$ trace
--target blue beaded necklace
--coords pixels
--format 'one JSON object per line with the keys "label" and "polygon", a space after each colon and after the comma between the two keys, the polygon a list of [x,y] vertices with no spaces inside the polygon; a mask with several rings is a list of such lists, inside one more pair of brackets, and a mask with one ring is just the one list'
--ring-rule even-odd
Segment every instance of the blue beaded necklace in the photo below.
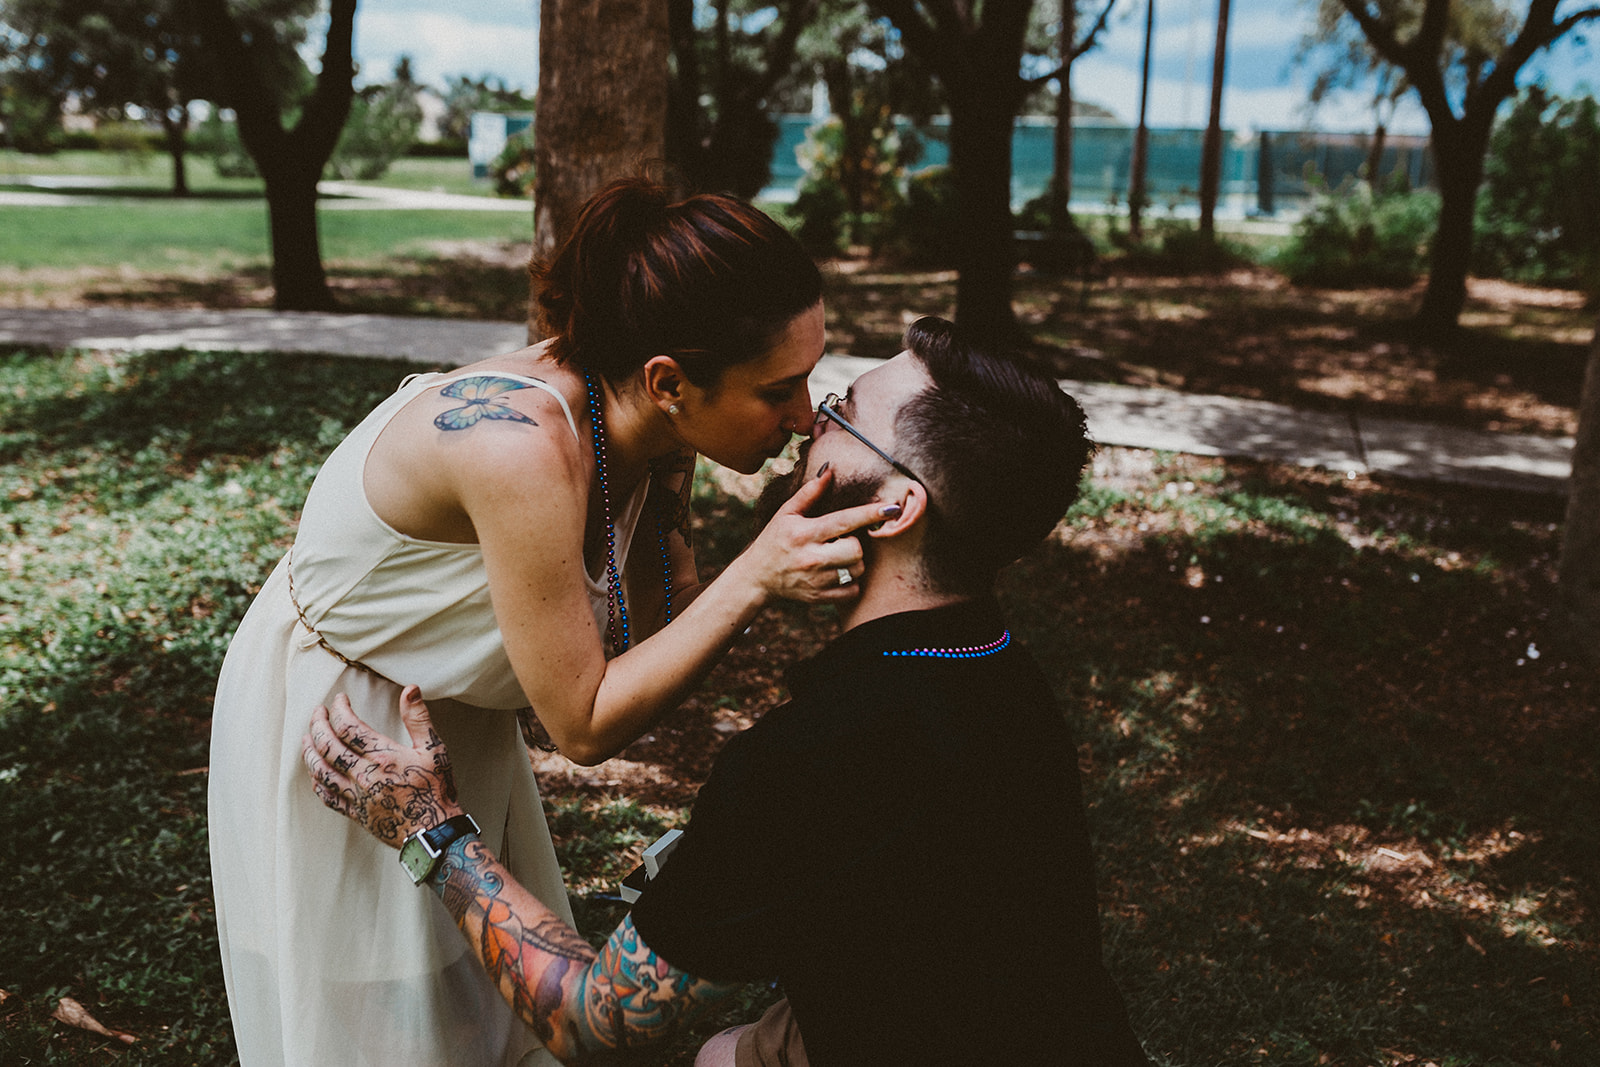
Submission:
{"label": "blue beaded necklace", "polygon": [[[599,391],[587,368],[584,372],[598,478],[601,491],[606,534],[606,557],[608,634],[614,656],[627,650],[631,643],[626,605],[620,572],[616,560],[615,532],[612,515],[607,464],[607,442]],[[663,566],[663,582],[665,597],[665,622],[672,621],[672,599],[671,568],[664,525],[658,512],[656,519],[657,543]]]}
{"label": "blue beaded necklace", "polygon": [[967,659],[980,658],[995,654],[1008,647],[1011,637],[1008,629],[998,639],[981,645],[960,647],[940,648],[923,648],[903,650],[889,650],[882,653],[883,657],[920,657],[954,659]]}

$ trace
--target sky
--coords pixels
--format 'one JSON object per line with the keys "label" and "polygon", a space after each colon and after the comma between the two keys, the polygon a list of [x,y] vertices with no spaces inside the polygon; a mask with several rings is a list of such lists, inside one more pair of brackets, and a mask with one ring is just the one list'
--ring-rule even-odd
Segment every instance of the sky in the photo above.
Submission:
{"label": "sky", "polygon": [[[494,77],[531,92],[538,83],[538,0],[362,0],[356,14],[355,49],[365,80],[386,81],[401,54],[410,54],[416,79],[442,88],[448,76]],[[1232,0],[1223,126],[1239,131],[1309,128],[1331,131],[1365,131],[1373,127],[1373,110],[1363,93],[1346,93],[1324,103],[1314,115],[1306,109],[1310,71],[1293,63],[1296,47],[1310,21],[1310,8],[1299,0]],[[1208,110],[1217,0],[1157,0],[1148,119],[1152,126],[1205,126]],[[1130,124],[1137,119],[1145,0],[1121,0],[1099,48],[1074,64],[1073,87],[1078,98],[1104,106]],[[1592,42],[1584,46],[1569,38],[1531,64],[1518,81],[1524,85],[1538,77],[1553,91],[1567,96],[1580,92],[1600,93],[1600,24],[1596,24]],[[1410,93],[1388,127],[1395,133],[1427,134],[1428,122]]]}

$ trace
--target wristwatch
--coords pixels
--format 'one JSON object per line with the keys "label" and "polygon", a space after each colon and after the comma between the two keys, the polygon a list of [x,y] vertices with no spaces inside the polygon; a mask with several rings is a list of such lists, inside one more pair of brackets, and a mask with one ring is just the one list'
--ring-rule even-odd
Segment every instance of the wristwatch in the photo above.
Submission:
{"label": "wristwatch", "polygon": [[414,885],[420,885],[434,874],[447,847],[458,838],[480,834],[480,828],[469,814],[460,814],[430,829],[420,830],[407,837],[399,851],[399,862],[411,877]]}

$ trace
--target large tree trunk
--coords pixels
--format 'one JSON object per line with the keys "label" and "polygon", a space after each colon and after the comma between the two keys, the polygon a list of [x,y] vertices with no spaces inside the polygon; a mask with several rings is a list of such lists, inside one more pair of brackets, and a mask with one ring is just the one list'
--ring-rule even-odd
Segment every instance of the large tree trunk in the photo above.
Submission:
{"label": "large tree trunk", "polygon": [[964,329],[1006,344],[1016,340],[1017,326],[1011,303],[1012,278],[1017,265],[1010,203],[1012,130],[1016,106],[999,93],[978,91],[967,93],[958,101],[952,92],[950,132],[950,161],[956,201],[963,224],[954,249],[958,273],[956,322]]}
{"label": "large tree trunk", "polygon": [[322,163],[315,166],[290,164],[261,168],[265,180],[270,228],[274,306],[280,310],[315,311],[332,310],[337,306],[320,257],[319,231],[317,214],[318,184]]}
{"label": "large tree trunk", "polygon": [[[541,0],[540,72],[535,125],[534,258],[550,256],[566,237],[585,201],[604,183],[664,157],[668,90],[669,34],[666,3],[655,0]],[[530,339],[537,339],[537,313],[530,294],[529,323]]]}
{"label": "large tree trunk", "polygon": [[1430,268],[1425,294],[1415,322],[1425,334],[1441,338],[1455,332],[1466,297],[1466,280],[1473,250],[1476,198],[1483,174],[1488,142],[1488,128],[1459,123],[1442,124],[1436,120],[1431,141],[1440,196],[1440,211],[1430,253]]}
{"label": "large tree trunk", "polygon": [[1559,592],[1573,642],[1593,664],[1600,665],[1600,322],[1596,323],[1596,336],[1590,351],[1582,394],[1559,568]]}

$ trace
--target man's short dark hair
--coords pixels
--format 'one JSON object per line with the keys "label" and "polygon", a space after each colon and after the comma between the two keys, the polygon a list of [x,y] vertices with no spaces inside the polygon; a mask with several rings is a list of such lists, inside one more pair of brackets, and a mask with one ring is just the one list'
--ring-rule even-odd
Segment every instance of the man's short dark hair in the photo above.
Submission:
{"label": "man's short dark hair", "polygon": [[983,350],[961,335],[950,321],[923,316],[906,329],[905,346],[928,372],[933,384],[902,407],[896,419],[896,440],[909,465],[929,482],[931,504],[923,563],[929,582],[942,592],[971,596],[989,591],[999,570],[1034,547],[1048,535],[1077,498],[1084,470],[1094,450],[1080,405],[1044,371],[1014,354]]}

